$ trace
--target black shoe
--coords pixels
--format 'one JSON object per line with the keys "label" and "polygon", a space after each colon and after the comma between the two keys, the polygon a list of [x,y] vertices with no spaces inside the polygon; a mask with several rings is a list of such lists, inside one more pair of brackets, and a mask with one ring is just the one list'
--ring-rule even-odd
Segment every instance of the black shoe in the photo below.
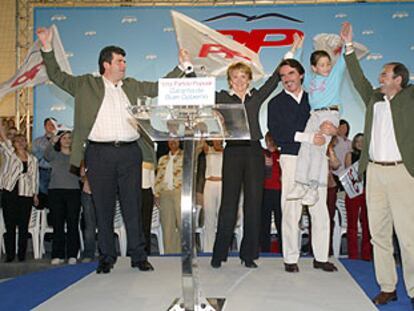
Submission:
{"label": "black shoe", "polygon": [[241,263],[241,264],[248,268],[256,268],[259,266],[253,261],[255,260],[243,260],[242,258]]}
{"label": "black shoe", "polygon": [[410,298],[411,302],[412,308],[414,311],[414,297]]}
{"label": "black shoe", "polygon": [[212,258],[210,263],[211,267],[215,268],[216,269],[220,268],[221,266],[221,260],[214,259]]}
{"label": "black shoe", "polygon": [[284,263],[284,267],[286,272],[292,273],[296,273],[299,272],[299,268],[297,264],[296,263],[290,264]]}
{"label": "black shoe", "polygon": [[334,272],[338,271],[337,267],[332,263],[327,261],[328,262],[320,262],[316,260],[314,260],[313,263],[313,267],[316,269],[322,269],[323,271],[330,272]]}
{"label": "black shoe", "polygon": [[377,296],[372,299],[373,303],[377,305],[384,305],[392,301],[396,301],[398,299],[396,291],[395,290],[392,292],[385,292],[381,291]]}
{"label": "black shoe", "polygon": [[14,261],[14,258],[10,257],[6,257],[5,261],[3,262],[8,263],[9,263]]}
{"label": "black shoe", "polygon": [[96,270],[96,273],[99,274],[101,273],[106,274],[110,273],[110,272],[113,267],[113,263],[111,263],[104,261],[100,260],[98,266]]}
{"label": "black shoe", "polygon": [[133,268],[137,268],[141,271],[153,271],[154,269],[152,265],[146,260],[141,260],[143,261],[131,262],[131,267]]}

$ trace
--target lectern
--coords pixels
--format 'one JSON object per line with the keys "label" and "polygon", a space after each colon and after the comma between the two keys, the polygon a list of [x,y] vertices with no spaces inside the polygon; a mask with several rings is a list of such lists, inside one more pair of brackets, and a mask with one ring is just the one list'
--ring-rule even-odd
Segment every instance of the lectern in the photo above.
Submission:
{"label": "lectern", "polygon": [[225,297],[217,298],[207,298],[202,295],[199,280],[197,256],[195,241],[195,232],[194,228],[196,215],[194,179],[197,165],[196,152],[196,145],[201,139],[210,140],[218,139],[231,140],[251,139],[244,105],[238,104],[219,104],[211,106],[183,105],[174,106],[152,105],[143,104],[139,100],[136,105],[129,106],[130,113],[136,118],[141,129],[154,141],[165,141],[171,139],[178,139],[184,141],[183,178],[181,198],[181,236],[182,258],[182,297],[174,299],[168,310],[173,311],[218,311],[223,309]]}

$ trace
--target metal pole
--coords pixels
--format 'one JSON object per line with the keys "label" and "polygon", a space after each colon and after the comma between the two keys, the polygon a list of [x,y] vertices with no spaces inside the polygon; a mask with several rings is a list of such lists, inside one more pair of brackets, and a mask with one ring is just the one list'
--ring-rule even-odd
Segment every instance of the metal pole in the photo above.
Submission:
{"label": "metal pole", "polygon": [[[19,22],[20,14],[20,1],[16,0],[16,20],[15,18],[16,26],[16,72],[19,67],[20,63],[20,54],[21,52],[19,43],[20,27],[20,20]],[[17,90],[15,94],[15,120],[16,120],[15,124],[18,131],[20,130],[20,107],[19,102],[20,98],[20,90]]]}
{"label": "metal pole", "polygon": [[184,311],[195,311],[195,306],[199,304],[198,266],[195,245],[195,240],[193,210],[195,210],[195,195],[193,186],[195,178],[195,146],[196,142],[193,140],[185,140],[184,143],[183,170],[183,178],[181,198],[181,234],[182,256],[182,282]]}

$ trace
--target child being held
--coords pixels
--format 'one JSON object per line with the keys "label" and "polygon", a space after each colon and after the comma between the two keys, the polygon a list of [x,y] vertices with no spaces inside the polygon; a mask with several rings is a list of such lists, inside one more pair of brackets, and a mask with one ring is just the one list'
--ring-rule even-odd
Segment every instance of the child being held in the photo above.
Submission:
{"label": "child being held", "polygon": [[[298,156],[295,178],[295,184],[293,188],[287,196],[287,200],[293,200],[302,199],[302,204],[310,206],[315,205],[319,198],[318,193],[318,187],[322,186],[326,186],[327,182],[328,171],[326,155],[327,147],[331,139],[330,136],[325,135],[325,144],[321,146],[317,146],[312,143],[314,134],[320,133],[320,125],[326,121],[330,122],[336,127],[338,126],[340,117],[339,110],[339,102],[340,88],[344,75],[346,67],[342,49],[339,58],[333,67],[330,56],[326,51],[318,50],[312,53],[310,59],[312,72],[305,75],[303,84],[304,88],[309,94],[309,103],[311,107],[311,115],[307,123],[304,133],[297,133],[294,140],[302,142]],[[296,33],[291,51],[286,54],[285,59],[294,56],[297,50],[301,50],[303,43],[303,39]]]}

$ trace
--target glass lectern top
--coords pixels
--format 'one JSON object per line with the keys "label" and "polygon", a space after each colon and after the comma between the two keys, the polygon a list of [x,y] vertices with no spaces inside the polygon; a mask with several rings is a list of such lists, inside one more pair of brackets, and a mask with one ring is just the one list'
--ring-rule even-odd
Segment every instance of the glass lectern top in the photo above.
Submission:
{"label": "glass lectern top", "polygon": [[150,105],[132,105],[128,107],[129,112],[137,119],[139,125],[153,141],[163,141],[175,138],[182,140],[207,139],[212,140],[216,139],[235,140],[250,140],[250,131],[244,105],[240,104],[219,104],[211,106],[172,106]]}

